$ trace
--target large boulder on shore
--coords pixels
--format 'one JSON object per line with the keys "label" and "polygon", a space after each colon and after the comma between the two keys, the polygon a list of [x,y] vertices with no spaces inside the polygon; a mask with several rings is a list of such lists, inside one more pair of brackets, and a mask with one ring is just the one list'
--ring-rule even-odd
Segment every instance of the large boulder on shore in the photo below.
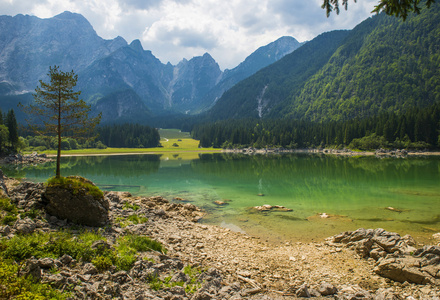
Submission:
{"label": "large boulder on shore", "polygon": [[48,213],[60,219],[66,219],[72,222],[83,225],[96,227],[105,225],[108,220],[109,202],[91,181],[78,176],[70,176],[65,178],[64,182],[60,183],[49,183],[43,195],[47,203],[45,208]]}
{"label": "large boulder on shore", "polygon": [[377,261],[373,272],[379,275],[402,283],[406,281],[411,283],[440,285],[440,246],[425,246],[419,249],[414,248],[415,243],[413,238],[409,236],[402,237],[396,233],[386,231],[380,228],[376,229],[366,229],[360,228],[360,229],[339,234],[329,239],[332,243],[341,243],[354,250],[363,258],[372,258]]}

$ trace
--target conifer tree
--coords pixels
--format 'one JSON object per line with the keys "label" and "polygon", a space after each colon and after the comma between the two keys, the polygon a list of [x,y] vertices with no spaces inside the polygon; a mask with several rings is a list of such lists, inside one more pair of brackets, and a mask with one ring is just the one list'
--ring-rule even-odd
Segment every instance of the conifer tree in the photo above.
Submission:
{"label": "conifer tree", "polygon": [[37,133],[48,136],[55,136],[57,139],[57,151],[56,178],[60,177],[61,140],[63,136],[82,137],[91,132],[101,119],[101,115],[90,119],[88,115],[92,108],[79,98],[81,91],[73,91],[77,83],[78,77],[73,71],[69,72],[60,71],[59,66],[50,67],[48,75],[50,79],[49,83],[40,80],[40,86],[35,89],[34,99],[34,103],[27,106],[21,106],[25,112],[36,117],[35,119],[28,119],[30,127]]}
{"label": "conifer tree", "polygon": [[8,139],[11,146],[12,151],[15,152],[17,151],[18,141],[19,143],[19,137],[17,123],[14,111],[12,108],[11,110],[9,110],[6,116],[6,122],[5,122],[9,132],[9,137]]}
{"label": "conifer tree", "polygon": [[[372,12],[375,13],[385,12],[387,15],[394,16],[399,18],[406,19],[409,13],[413,12],[419,15],[421,7],[421,2],[425,2],[424,4],[429,8],[436,0],[428,0],[424,1],[418,0],[405,0],[401,1],[391,0],[380,0]],[[322,8],[326,10],[327,18],[330,14],[332,10],[339,14],[340,10],[340,3],[347,11],[348,4],[348,0],[341,0],[341,2],[338,0],[323,0]],[[357,3],[357,0],[353,1]]]}

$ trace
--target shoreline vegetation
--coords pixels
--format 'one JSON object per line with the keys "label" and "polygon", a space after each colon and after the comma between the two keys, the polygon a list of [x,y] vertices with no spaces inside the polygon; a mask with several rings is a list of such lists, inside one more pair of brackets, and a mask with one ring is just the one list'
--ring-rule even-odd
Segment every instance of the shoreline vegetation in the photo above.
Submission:
{"label": "shoreline vegetation", "polygon": [[[380,157],[389,156],[399,156],[397,157],[432,155],[436,156],[440,155],[440,150],[425,150],[385,149],[379,148],[376,150],[353,150],[345,148],[299,148],[291,149],[280,147],[261,147],[257,148],[253,147],[228,148],[212,147],[201,147],[201,141],[192,138],[189,132],[183,132],[177,129],[159,129],[161,147],[129,148],[119,148],[115,147],[97,148],[90,148],[63,150],[61,156],[65,157],[76,156],[127,155],[157,154],[166,156],[164,159],[172,159],[171,156],[179,154],[179,158],[197,158],[199,153],[231,153],[254,154],[300,153],[308,153],[353,156],[370,156],[375,155]],[[50,158],[56,156],[56,150],[37,151],[45,155]],[[31,150],[24,153],[29,154],[36,152]]]}
{"label": "shoreline vegetation", "polygon": [[[209,153],[229,153],[246,154],[250,155],[255,154],[273,154],[292,153],[315,154],[335,155],[344,156],[372,156],[374,155],[379,157],[394,156],[398,157],[413,156],[440,156],[440,151],[409,151],[397,149],[398,150],[389,150],[379,149],[375,151],[357,151],[346,149],[341,150],[335,149],[257,149],[253,148],[233,149],[202,148],[194,149],[172,149],[150,148],[137,149],[131,148],[109,148],[105,149],[93,149],[67,150],[63,152],[62,157],[85,156],[127,155],[160,154],[180,154],[184,153],[188,154]],[[54,157],[57,155],[50,153],[53,151],[45,151],[47,157]]]}

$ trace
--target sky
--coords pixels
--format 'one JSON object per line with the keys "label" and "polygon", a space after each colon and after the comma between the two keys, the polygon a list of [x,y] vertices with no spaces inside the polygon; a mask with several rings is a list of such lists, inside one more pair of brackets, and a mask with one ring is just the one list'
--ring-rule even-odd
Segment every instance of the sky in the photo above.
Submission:
{"label": "sky", "polygon": [[323,32],[340,29],[351,29],[370,16],[373,9],[378,0],[367,0],[349,1],[348,10],[342,10],[338,16],[333,12],[328,19],[322,7],[322,0],[0,0],[0,14],[14,16],[18,14],[32,15],[41,18],[49,18],[65,11],[69,11],[81,14],[89,21],[99,36],[106,39],[112,39],[121,35],[128,43],[139,38],[145,50],[149,50],[164,63],[170,62],[175,65],[184,58],[190,59],[208,52],[217,62],[222,70],[234,68],[256,49],[284,36],[292,36],[300,42],[309,41]]}

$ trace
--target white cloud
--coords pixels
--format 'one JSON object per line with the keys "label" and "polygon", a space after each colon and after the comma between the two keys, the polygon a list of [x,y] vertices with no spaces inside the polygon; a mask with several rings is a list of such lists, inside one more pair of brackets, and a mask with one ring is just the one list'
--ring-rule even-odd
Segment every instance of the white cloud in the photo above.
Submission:
{"label": "white cloud", "polygon": [[293,1],[289,0],[232,0],[228,1],[216,0],[42,0],[37,2],[33,0],[0,0],[0,11],[4,14],[15,15],[19,13],[35,15],[44,18],[51,17],[67,10],[84,15],[89,21],[100,36],[109,39],[120,35],[130,42],[134,39],[140,39],[145,49],[152,50],[153,54],[164,62],[171,61],[174,65],[183,58],[190,58],[209,52],[222,68],[233,68],[247,56],[259,47],[269,43],[284,35],[290,35],[301,41],[310,40],[322,32],[338,29],[350,29],[369,16],[377,0],[363,0],[356,3],[350,2],[348,12],[342,10],[339,16],[333,14],[327,19],[324,10],[320,8],[322,0]]}

